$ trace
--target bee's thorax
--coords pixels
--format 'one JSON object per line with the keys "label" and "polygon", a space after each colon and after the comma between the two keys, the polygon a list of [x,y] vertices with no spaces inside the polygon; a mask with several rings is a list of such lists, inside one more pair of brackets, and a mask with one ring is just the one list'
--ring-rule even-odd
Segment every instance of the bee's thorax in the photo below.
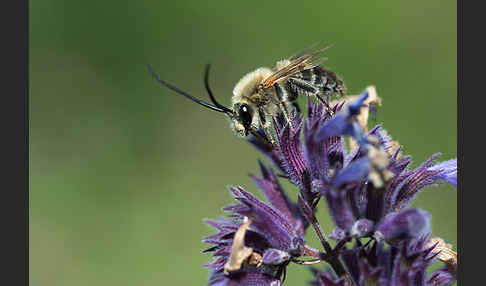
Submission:
{"label": "bee's thorax", "polygon": [[238,103],[245,99],[248,100],[255,94],[257,93],[257,89],[261,82],[266,78],[272,74],[272,70],[268,68],[263,67],[257,69],[254,71],[247,74],[242,78],[239,81],[235,86],[233,90],[233,104]]}

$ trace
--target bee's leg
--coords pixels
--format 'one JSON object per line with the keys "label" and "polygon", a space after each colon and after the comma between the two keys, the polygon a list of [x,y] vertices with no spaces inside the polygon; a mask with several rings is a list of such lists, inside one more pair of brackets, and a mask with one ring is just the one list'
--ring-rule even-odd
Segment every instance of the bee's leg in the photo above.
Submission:
{"label": "bee's leg", "polygon": [[301,114],[301,109],[299,103],[296,101],[298,100],[292,102],[292,106],[294,107],[298,114]]}
{"label": "bee's leg", "polygon": [[[333,112],[332,114],[332,108],[330,106],[328,102],[329,99],[327,101],[322,98],[317,92],[315,95],[319,100],[320,101],[324,104],[327,109],[327,110],[332,116]],[[327,98],[329,98],[329,96],[327,92],[326,97]]]}
{"label": "bee's leg", "polygon": [[267,140],[273,147],[277,146],[278,147],[275,140],[270,128],[270,121],[267,120],[265,110],[264,112],[264,107],[265,106],[261,105],[259,107],[258,105],[258,110],[260,122],[264,132]]}
{"label": "bee's leg", "polygon": [[267,126],[263,126],[263,129],[266,137],[269,142],[274,148],[274,149],[278,149],[278,144],[276,142],[272,133],[269,125]]}
{"label": "bee's leg", "polygon": [[276,99],[278,107],[283,114],[286,120],[290,126],[291,130],[294,131],[291,120],[290,119],[290,115],[286,104],[285,101],[288,100],[288,93],[280,84],[276,83],[274,85],[277,97]]}
{"label": "bee's leg", "polygon": [[[316,96],[321,103],[325,106],[330,113],[332,112],[330,107],[329,105],[330,97],[330,93],[324,89],[324,93],[323,89],[320,85],[315,85],[311,83],[310,82],[300,78],[290,77],[288,81],[290,86],[291,86],[291,90],[301,90],[299,91],[303,94],[307,94],[309,96]],[[323,93],[325,94],[324,95],[326,99],[325,99],[319,95]]]}
{"label": "bee's leg", "polygon": [[295,88],[292,87],[290,83],[287,83],[287,87],[286,89],[288,93],[288,101],[291,102],[292,105],[295,109],[299,115],[300,115],[302,111],[300,106],[298,102],[298,99],[299,95],[295,89]]}
{"label": "bee's leg", "polygon": [[281,101],[279,103],[279,107],[283,114],[290,127],[293,132],[294,130],[291,119],[290,120],[290,115],[286,104]]}
{"label": "bee's leg", "polygon": [[268,146],[268,148],[278,150],[279,148],[278,144],[274,141],[272,136],[271,133],[267,135],[267,131],[264,127],[265,136],[262,136],[262,134],[258,132],[258,130],[257,129],[252,127],[249,131],[254,137],[262,143]]}
{"label": "bee's leg", "polygon": [[316,96],[320,102],[324,105],[329,109],[330,107],[328,103],[328,101],[327,101],[322,97],[318,94],[320,93],[315,93],[314,96]]}

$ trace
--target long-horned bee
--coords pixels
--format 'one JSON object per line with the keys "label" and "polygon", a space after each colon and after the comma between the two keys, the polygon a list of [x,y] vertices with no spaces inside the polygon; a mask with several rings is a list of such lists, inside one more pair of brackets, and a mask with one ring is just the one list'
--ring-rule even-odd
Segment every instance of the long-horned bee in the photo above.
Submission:
{"label": "long-horned bee", "polygon": [[[344,97],[346,90],[344,83],[335,73],[328,69],[320,66],[320,62],[314,60],[316,55],[323,53],[327,48],[308,53],[304,52],[286,59],[277,62],[274,68],[261,67],[245,75],[235,86],[233,90],[232,107],[226,107],[217,102],[209,86],[209,65],[206,66],[204,81],[206,90],[213,104],[208,103],[190,95],[163,80],[147,65],[149,71],[157,81],[174,91],[207,108],[226,114],[231,121],[231,125],[235,132],[243,138],[250,134],[269,143],[278,148],[271,130],[272,117],[282,114],[292,129],[290,117],[290,109],[294,108],[300,113],[300,109],[297,100],[300,95],[315,96],[326,105],[331,95],[336,94]],[[262,137],[257,131],[262,128],[266,138]]]}

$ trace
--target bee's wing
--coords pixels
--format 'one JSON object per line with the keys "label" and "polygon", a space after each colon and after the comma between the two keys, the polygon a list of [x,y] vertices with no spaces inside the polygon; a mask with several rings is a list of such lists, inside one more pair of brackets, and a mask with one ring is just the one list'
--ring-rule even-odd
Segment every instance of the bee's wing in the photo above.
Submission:
{"label": "bee's wing", "polygon": [[[265,79],[262,83],[263,90],[264,89],[271,87],[276,83],[290,76],[303,69],[305,64],[315,56],[318,54],[322,53],[330,47],[326,47],[307,54],[306,53],[294,56],[289,59],[290,63],[276,71]],[[319,63],[315,62],[310,63],[311,66],[315,66],[321,63],[324,59],[321,58]]]}
{"label": "bee's wing", "polygon": [[316,50],[315,49],[319,44],[320,46],[321,41],[320,41],[313,44],[312,45],[301,50],[294,55],[289,58],[290,62],[291,61],[307,54],[313,53],[312,52],[312,50]]}

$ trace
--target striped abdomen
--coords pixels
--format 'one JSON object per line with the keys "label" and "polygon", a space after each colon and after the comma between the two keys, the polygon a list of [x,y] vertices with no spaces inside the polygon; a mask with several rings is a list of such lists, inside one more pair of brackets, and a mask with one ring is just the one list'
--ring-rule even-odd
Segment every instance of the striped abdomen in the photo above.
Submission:
{"label": "striped abdomen", "polygon": [[335,94],[339,96],[344,96],[346,91],[343,81],[333,72],[331,70],[318,66],[314,66],[314,67],[300,71],[293,75],[287,79],[286,87],[289,92],[289,100],[293,101],[301,94],[309,95],[318,94],[328,96]]}

